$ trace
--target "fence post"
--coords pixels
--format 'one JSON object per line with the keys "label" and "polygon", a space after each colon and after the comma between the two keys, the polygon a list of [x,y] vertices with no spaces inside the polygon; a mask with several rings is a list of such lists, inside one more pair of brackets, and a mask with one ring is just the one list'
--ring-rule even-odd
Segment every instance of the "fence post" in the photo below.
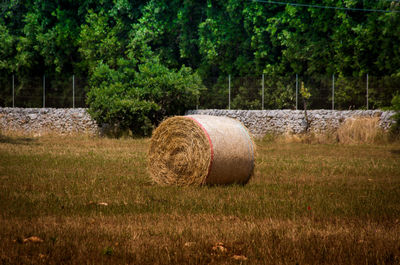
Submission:
{"label": "fence post", "polygon": [[43,108],[45,108],[45,75],[43,75]]}
{"label": "fence post", "polygon": [[229,89],[228,96],[228,108],[230,111],[231,96],[231,77],[229,74],[228,79],[228,91]]}
{"label": "fence post", "polygon": [[334,104],[335,88],[335,76],[333,73],[332,78],[332,110],[334,110]]}
{"label": "fence post", "polygon": [[367,111],[369,108],[368,95],[369,97],[368,93],[369,93],[368,89],[369,91],[369,77],[367,72],[366,77],[366,107]]}
{"label": "fence post", "polygon": [[200,93],[199,89],[197,89],[196,102],[196,110],[198,110],[199,106],[199,101]]}
{"label": "fence post", "polygon": [[298,109],[299,95],[299,76],[300,75],[296,74],[296,110]]}
{"label": "fence post", "polygon": [[15,97],[14,99],[15,95],[14,97],[15,92],[14,81],[14,73],[12,76],[12,106],[14,109],[15,105]]}
{"label": "fence post", "polygon": [[262,110],[264,110],[264,74],[262,74]]}
{"label": "fence post", "polygon": [[73,108],[75,108],[75,83],[74,74],[72,78],[72,84],[73,82],[72,86],[73,84]]}

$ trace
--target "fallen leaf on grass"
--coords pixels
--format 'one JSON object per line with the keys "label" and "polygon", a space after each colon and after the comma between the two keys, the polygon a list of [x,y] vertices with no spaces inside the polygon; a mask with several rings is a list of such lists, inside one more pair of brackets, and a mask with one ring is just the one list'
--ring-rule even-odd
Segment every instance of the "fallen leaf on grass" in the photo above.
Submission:
{"label": "fallen leaf on grass", "polygon": [[233,255],[232,258],[236,260],[245,261],[248,259],[246,256],[242,255]]}
{"label": "fallen leaf on grass", "polygon": [[46,255],[39,253],[39,258],[43,259],[46,258]]}
{"label": "fallen leaf on grass", "polygon": [[108,206],[108,203],[104,202],[95,202],[91,201],[87,204],[90,205],[95,205],[104,206]]}
{"label": "fallen leaf on grass", "polygon": [[25,243],[31,242],[34,243],[42,243],[43,241],[42,239],[36,236],[33,236],[26,238],[22,241]]}
{"label": "fallen leaf on grass", "polygon": [[227,252],[227,248],[225,247],[223,242],[219,242],[215,244],[212,248],[212,250],[222,252]]}
{"label": "fallen leaf on grass", "polygon": [[184,245],[184,247],[192,247],[197,243],[195,242],[186,242]]}

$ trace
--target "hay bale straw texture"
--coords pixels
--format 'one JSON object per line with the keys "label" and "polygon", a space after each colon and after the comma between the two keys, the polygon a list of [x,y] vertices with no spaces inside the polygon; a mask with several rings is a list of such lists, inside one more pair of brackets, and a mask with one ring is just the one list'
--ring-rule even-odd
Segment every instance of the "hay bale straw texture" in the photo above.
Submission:
{"label": "hay bale straw texture", "polygon": [[162,185],[204,185],[233,184],[233,183],[244,184],[248,182],[253,173],[254,168],[255,150],[255,146],[248,131],[243,124],[236,120],[230,118],[205,115],[191,115],[187,116],[178,116],[166,119],[155,130],[152,135],[149,153],[149,171],[150,175],[155,182]]}

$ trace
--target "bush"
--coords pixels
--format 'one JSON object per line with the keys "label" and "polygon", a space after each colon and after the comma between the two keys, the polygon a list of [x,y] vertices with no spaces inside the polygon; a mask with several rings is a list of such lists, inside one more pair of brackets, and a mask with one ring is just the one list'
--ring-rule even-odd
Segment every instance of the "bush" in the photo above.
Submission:
{"label": "bush", "polygon": [[399,137],[400,135],[400,95],[398,94],[394,96],[391,102],[392,106],[391,108],[396,112],[395,115],[392,116],[392,119],[396,122],[391,126],[390,130],[392,135],[396,137]]}
{"label": "bush", "polygon": [[187,109],[195,107],[196,102],[199,90],[203,89],[201,81],[197,74],[193,74],[191,68],[183,67],[178,71],[169,69],[155,60],[151,60],[138,66],[138,71],[133,71],[124,66],[117,69],[112,69],[103,63],[100,63],[93,73],[91,79],[91,88],[88,94],[87,102],[89,106],[89,114],[95,119],[98,124],[107,124],[112,128],[118,128],[122,130],[130,129],[133,134],[142,135],[149,135],[153,127],[166,116],[183,114]]}
{"label": "bush", "polygon": [[164,117],[174,115],[182,115],[190,108],[195,108],[199,91],[204,89],[200,78],[197,74],[193,74],[191,69],[184,66],[178,71],[171,70],[159,63],[153,63],[151,62],[140,65],[134,81],[136,87],[140,88],[141,98],[147,101],[155,102],[159,107],[157,114],[153,122],[160,122]]}
{"label": "bush", "polygon": [[120,83],[117,83],[106,86],[92,88],[88,94],[88,101],[90,105],[89,112],[93,119],[95,119],[98,124],[108,124],[113,127],[118,128],[122,130],[129,129],[136,134],[148,135],[151,131],[152,125],[151,118],[154,117],[159,108],[156,103],[139,99],[135,94],[137,89],[129,87]]}

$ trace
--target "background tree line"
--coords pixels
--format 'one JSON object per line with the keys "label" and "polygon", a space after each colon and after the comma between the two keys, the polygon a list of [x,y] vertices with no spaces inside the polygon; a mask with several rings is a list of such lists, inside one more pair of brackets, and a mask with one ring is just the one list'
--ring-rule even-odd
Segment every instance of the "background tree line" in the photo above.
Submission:
{"label": "background tree line", "polygon": [[[195,107],[199,98],[201,107],[225,108],[227,104],[227,76],[238,77],[260,76],[262,72],[266,78],[265,108],[294,108],[294,76],[298,74],[315,97],[309,100],[310,108],[318,108],[322,106],[320,98],[330,98],[328,78],[335,73],[336,82],[340,88],[334,98],[339,108],[355,107],[360,108],[365,105],[365,86],[358,81],[368,73],[380,78],[370,92],[370,108],[388,107],[394,95],[400,91],[400,2],[396,0],[297,0],[298,3],[344,8],[375,9],[399,12],[364,12],[359,10],[327,9],[286,5],[276,5],[264,2],[236,0],[215,1],[175,0],[140,1],[117,0],[11,1],[2,0],[0,4],[0,105],[10,105],[10,77],[15,73],[18,77],[17,93],[24,93],[23,87],[32,86],[33,79],[46,75],[53,93],[64,96],[67,101],[67,92],[72,74],[86,81],[87,99],[92,116],[100,122],[106,122],[146,133],[152,125],[167,115],[183,113],[186,109]],[[232,99],[232,108],[259,108],[260,86],[252,85],[241,82],[233,85],[238,88]],[[41,84],[33,88],[41,91]]]}

